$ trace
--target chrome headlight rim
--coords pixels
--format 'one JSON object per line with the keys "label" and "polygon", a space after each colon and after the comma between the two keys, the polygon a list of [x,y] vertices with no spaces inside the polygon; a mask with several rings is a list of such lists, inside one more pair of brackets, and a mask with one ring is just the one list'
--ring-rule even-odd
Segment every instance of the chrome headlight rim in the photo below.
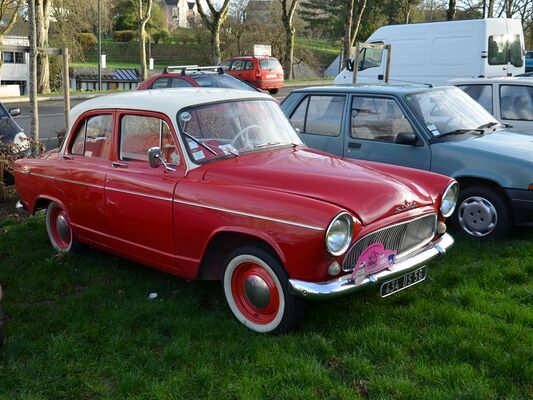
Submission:
{"label": "chrome headlight rim", "polygon": [[30,148],[29,140],[26,134],[22,131],[20,131],[14,136],[13,141],[13,146],[15,150],[21,152],[26,150]]}
{"label": "chrome headlight rim", "polygon": [[[456,208],[459,196],[459,184],[455,181],[449,184],[442,195],[440,208],[439,211],[444,218],[448,218],[452,215]],[[448,201],[453,200],[453,204],[446,210],[442,210],[445,205],[445,200]],[[449,194],[453,195],[453,199],[446,199]]]}
{"label": "chrome headlight rim", "polygon": [[[345,211],[343,211],[336,215],[332,220],[328,226],[324,238],[324,242],[327,252],[333,256],[339,256],[345,253],[348,249],[351,243],[353,238],[354,224],[353,218],[351,214]],[[333,225],[340,219],[344,219],[348,224],[348,232],[346,232],[346,237],[343,246],[339,249],[335,251],[330,248],[328,241],[329,234]]]}

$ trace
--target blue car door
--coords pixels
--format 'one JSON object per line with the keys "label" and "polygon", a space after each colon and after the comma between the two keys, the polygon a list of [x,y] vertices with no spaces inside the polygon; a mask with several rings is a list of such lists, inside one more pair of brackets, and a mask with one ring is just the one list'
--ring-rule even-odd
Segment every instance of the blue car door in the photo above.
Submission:
{"label": "blue car door", "polygon": [[387,163],[427,170],[431,168],[431,150],[426,138],[418,132],[405,110],[396,98],[392,96],[379,96],[362,94],[351,96],[348,113],[345,122],[345,134],[344,157]]}

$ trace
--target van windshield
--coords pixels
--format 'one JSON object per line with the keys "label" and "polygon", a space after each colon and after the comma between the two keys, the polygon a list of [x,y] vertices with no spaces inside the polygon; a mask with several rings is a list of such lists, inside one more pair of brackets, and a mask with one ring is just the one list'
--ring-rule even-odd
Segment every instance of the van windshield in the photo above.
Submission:
{"label": "van windshield", "polygon": [[500,35],[493,35],[489,37],[488,52],[488,59],[489,65],[505,65],[509,63],[516,67],[523,67],[523,47],[521,42],[520,35],[506,35],[502,34]]}
{"label": "van windshield", "polygon": [[475,130],[485,126],[493,126],[499,123],[481,106],[474,100],[460,89],[453,87],[447,87],[428,90],[420,93],[405,95],[405,100],[420,118],[434,137],[437,137],[454,132]]}

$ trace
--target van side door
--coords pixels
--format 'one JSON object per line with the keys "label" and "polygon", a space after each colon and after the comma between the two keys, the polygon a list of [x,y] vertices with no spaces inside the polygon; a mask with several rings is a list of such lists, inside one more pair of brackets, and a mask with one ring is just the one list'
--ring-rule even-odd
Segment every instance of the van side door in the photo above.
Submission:
{"label": "van side door", "polygon": [[345,157],[387,163],[427,170],[431,168],[431,149],[424,136],[418,132],[408,115],[397,99],[392,96],[378,96],[363,94],[365,95],[353,95],[350,100],[350,111],[348,124],[345,137]]}

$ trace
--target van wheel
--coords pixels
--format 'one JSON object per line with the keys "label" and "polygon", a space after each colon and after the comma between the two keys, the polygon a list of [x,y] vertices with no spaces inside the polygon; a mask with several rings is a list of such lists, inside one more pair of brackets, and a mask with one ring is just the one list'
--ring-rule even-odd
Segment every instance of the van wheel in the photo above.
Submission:
{"label": "van wheel", "polygon": [[513,222],[512,213],[505,198],[496,191],[491,188],[484,186],[472,186],[460,191],[458,205],[453,217],[453,223],[469,235],[476,238],[491,239],[502,238],[510,232]]}
{"label": "van wheel", "polygon": [[78,252],[81,248],[81,244],[73,237],[72,229],[70,219],[67,212],[63,208],[62,206],[55,202],[51,202],[48,206],[46,212],[46,226],[50,242],[56,251],[60,253]]}
{"label": "van wheel", "polygon": [[222,283],[224,292],[229,308],[237,319],[248,328],[256,332],[278,334],[288,331],[298,326],[304,316],[305,301],[289,292],[288,277],[280,263],[269,252],[257,247],[241,247],[235,251],[228,257]]}
{"label": "van wheel", "polygon": [[272,95],[277,94],[279,91],[279,89],[269,89],[268,92]]}

